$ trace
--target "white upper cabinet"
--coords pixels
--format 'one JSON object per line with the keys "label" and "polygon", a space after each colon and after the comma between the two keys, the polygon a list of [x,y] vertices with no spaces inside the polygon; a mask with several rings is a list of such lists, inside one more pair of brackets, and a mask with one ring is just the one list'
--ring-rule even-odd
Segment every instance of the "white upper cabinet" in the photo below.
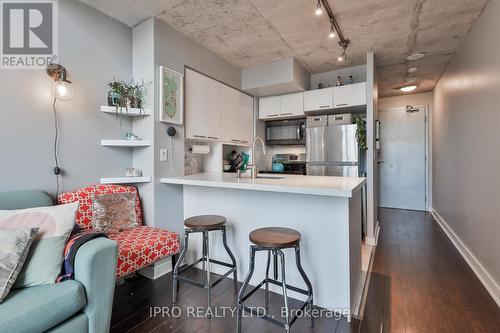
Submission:
{"label": "white upper cabinet", "polygon": [[366,83],[358,83],[336,87],[334,89],[334,107],[337,108],[351,107],[354,106],[366,105]]}
{"label": "white upper cabinet", "polygon": [[303,102],[304,104],[304,95],[303,91],[298,93],[293,93],[279,96],[263,97],[259,99],[259,119],[263,120],[276,118],[281,119],[291,117],[296,117],[304,115]]}
{"label": "white upper cabinet", "polygon": [[291,117],[304,116],[304,93],[302,92],[296,93],[279,96],[281,97],[280,110],[280,116],[285,117],[289,116]]}
{"label": "white upper cabinet", "polygon": [[281,97],[279,96],[272,96],[268,97],[263,97],[259,99],[259,119],[263,119],[276,118],[280,116],[281,110]]}
{"label": "white upper cabinet", "polygon": [[205,116],[205,77],[197,72],[189,70],[186,70],[186,137],[191,138],[206,138],[207,134]]}
{"label": "white upper cabinet", "polygon": [[239,144],[249,144],[253,139],[253,130],[254,126],[253,111],[253,97],[244,94],[237,90],[192,70],[186,68],[186,137],[193,139],[206,139],[215,140]]}
{"label": "white upper cabinet", "polygon": [[239,137],[239,120],[240,106],[239,95],[240,93],[236,90],[224,85],[222,87],[221,111],[222,109],[221,118],[221,140],[228,142],[239,142],[238,135]]}
{"label": "white upper cabinet", "polygon": [[304,92],[304,112],[311,111],[315,111],[331,109],[334,107],[334,100],[333,87],[329,87],[331,88],[326,88],[322,89],[312,90]]}
{"label": "white upper cabinet", "polygon": [[248,144],[252,143],[253,139],[254,125],[254,104],[253,97],[247,95],[239,92],[239,134],[238,138],[242,144]]}
{"label": "white upper cabinet", "polygon": [[206,130],[207,138],[216,140],[220,139],[221,135],[221,98],[222,84],[218,82],[207,77],[205,77],[205,110]]}

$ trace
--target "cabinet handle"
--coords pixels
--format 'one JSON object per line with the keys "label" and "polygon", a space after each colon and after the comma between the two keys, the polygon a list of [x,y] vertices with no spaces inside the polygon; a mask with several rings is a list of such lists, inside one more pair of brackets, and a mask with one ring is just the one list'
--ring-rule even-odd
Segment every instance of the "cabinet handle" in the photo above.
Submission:
{"label": "cabinet handle", "polygon": [[207,136],[207,138],[212,139],[220,139],[217,137]]}
{"label": "cabinet handle", "polygon": [[280,115],[277,114],[273,114],[271,115],[267,115],[267,117],[276,117]]}
{"label": "cabinet handle", "polygon": [[293,115],[293,113],[289,112],[291,113],[286,113],[280,114],[283,116],[289,115]]}
{"label": "cabinet handle", "polygon": [[233,142],[240,142],[240,140],[232,139],[230,140]]}
{"label": "cabinet handle", "polygon": [[243,140],[239,142],[243,143],[249,143],[249,141]]}
{"label": "cabinet handle", "polygon": [[328,108],[331,106],[329,105],[323,105],[318,107],[321,109],[322,108]]}
{"label": "cabinet handle", "polygon": [[193,135],[193,137],[202,138],[206,138],[206,136],[198,135]]}
{"label": "cabinet handle", "polygon": [[336,106],[346,106],[349,104],[345,103],[341,103],[343,104],[336,104]]}

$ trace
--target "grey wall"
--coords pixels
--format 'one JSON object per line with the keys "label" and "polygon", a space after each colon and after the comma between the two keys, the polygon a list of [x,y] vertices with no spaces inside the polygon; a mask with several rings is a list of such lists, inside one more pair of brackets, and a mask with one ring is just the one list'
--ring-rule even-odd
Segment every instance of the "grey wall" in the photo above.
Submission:
{"label": "grey wall", "polygon": [[491,0],[437,85],[434,94],[433,123],[433,139],[434,209],[439,213],[454,232],[496,281],[499,293],[500,275],[500,214],[499,195],[500,179],[498,175],[500,168],[500,110],[500,44],[495,32],[500,31],[500,22],[497,17],[500,12],[500,0]]}
{"label": "grey wall", "polygon": [[[241,88],[241,69],[227,62],[191,39],[173,29],[161,20],[155,19],[154,24],[154,46],[156,81],[156,86],[159,87],[158,72],[157,67],[161,65],[182,73],[185,65],[189,66],[236,88]],[[175,125],[177,132],[173,143],[174,148],[170,155],[174,159],[166,163],[159,161],[159,149],[169,148],[170,142],[165,130],[172,124],[159,123],[158,118],[159,110],[156,106],[154,158],[155,168],[155,226],[163,227],[179,232],[183,231],[183,214],[182,189],[178,186],[166,185],[158,182],[160,177],[184,175],[184,126]]]}
{"label": "grey wall", "polygon": [[[60,161],[65,174],[62,180],[63,190],[71,190],[86,184],[98,182],[100,177],[116,175],[117,170],[124,170],[131,162],[131,154],[121,150],[100,147],[100,138],[121,138],[130,128],[130,124],[125,121],[121,127],[113,115],[100,113],[100,106],[106,103],[107,82],[115,76],[127,80],[131,78],[132,62],[132,36],[130,28],[87,6],[73,0],[59,1],[59,63],[67,68],[75,91],[75,97],[70,101],[58,103],[62,134],[60,145]],[[0,108],[0,151],[1,155],[0,172],[0,191],[35,188],[44,189],[53,195],[55,191],[55,176],[51,173],[54,166],[52,153],[53,125],[50,90],[52,81],[43,70],[0,70],[0,98],[2,102]]]}

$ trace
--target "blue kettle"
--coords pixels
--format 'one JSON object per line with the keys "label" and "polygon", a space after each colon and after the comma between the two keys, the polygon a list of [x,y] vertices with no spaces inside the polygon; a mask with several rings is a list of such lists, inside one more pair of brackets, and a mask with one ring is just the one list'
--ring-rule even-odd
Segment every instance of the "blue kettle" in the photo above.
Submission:
{"label": "blue kettle", "polygon": [[272,171],[275,172],[284,172],[284,165],[275,160],[274,162],[273,160],[272,167]]}

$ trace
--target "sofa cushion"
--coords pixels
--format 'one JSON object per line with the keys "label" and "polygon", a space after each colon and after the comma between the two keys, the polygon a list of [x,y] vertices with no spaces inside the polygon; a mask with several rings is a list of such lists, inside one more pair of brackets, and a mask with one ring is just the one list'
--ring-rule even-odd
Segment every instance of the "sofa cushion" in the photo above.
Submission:
{"label": "sofa cushion", "polygon": [[110,239],[117,241],[118,245],[118,260],[116,277],[119,278],[151,264],[164,257],[177,253],[180,247],[178,234],[166,230],[145,226],[140,226],[135,228],[125,230],[117,234],[108,235]]}
{"label": "sofa cushion", "polygon": [[60,283],[24,288],[11,291],[4,301],[0,306],[0,332],[40,332],[45,331],[57,325],[68,318],[72,316],[84,307],[86,303],[85,292],[83,286],[77,281],[72,280]]}
{"label": "sofa cushion", "polygon": [[92,201],[93,195],[98,194],[129,193],[133,193],[136,197],[136,201],[135,205],[137,222],[141,225],[143,223],[141,206],[138,192],[136,188],[132,186],[127,186],[111,184],[103,184],[99,185],[94,185],[86,187],[74,192],[69,192],[63,193],[58,196],[58,204],[65,204],[79,201],[80,205],[76,214],[76,221],[82,228],[92,229]]}

